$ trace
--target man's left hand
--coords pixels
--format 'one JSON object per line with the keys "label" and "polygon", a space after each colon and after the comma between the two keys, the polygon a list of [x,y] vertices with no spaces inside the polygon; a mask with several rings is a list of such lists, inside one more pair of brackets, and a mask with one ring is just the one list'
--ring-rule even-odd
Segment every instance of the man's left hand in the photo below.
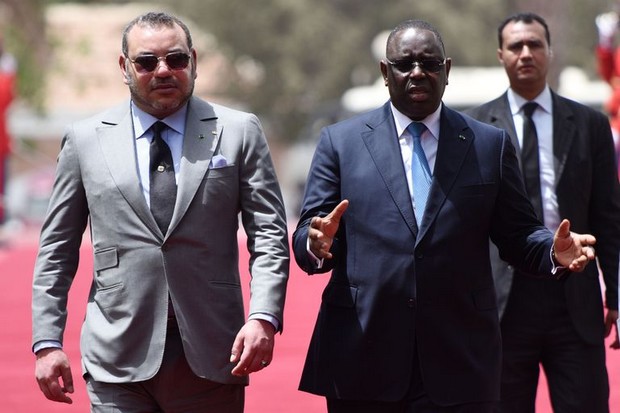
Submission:
{"label": "man's left hand", "polygon": [[616,337],[614,341],[609,347],[615,350],[620,349],[620,333],[618,330],[617,322],[618,318],[618,310],[608,310],[605,319],[605,337],[608,337],[610,335],[611,331],[615,329],[616,333]]}
{"label": "man's left hand", "polygon": [[271,323],[265,320],[253,319],[247,322],[240,330],[235,339],[231,352],[230,362],[238,364],[232,369],[232,374],[236,376],[246,376],[254,372],[262,370],[271,363],[273,356],[275,329]]}
{"label": "man's left hand", "polygon": [[589,234],[579,234],[570,231],[570,222],[565,218],[559,226],[554,235],[554,249],[555,259],[558,264],[574,272],[579,272],[583,271],[588,262],[594,260],[595,256],[595,252],[593,246],[596,242],[595,237]]}

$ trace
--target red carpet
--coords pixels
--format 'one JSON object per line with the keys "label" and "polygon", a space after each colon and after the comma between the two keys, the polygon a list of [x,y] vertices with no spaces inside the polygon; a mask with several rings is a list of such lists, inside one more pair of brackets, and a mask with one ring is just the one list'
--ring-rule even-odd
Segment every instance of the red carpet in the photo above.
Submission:
{"label": "red carpet", "polygon": [[[0,339],[0,364],[3,373],[0,379],[0,385],[3,395],[0,411],[9,413],[68,412],[88,412],[88,403],[85,388],[80,376],[78,340],[85,299],[91,278],[92,264],[89,246],[83,247],[80,271],[76,279],[69,303],[69,317],[65,340],[65,348],[71,359],[76,390],[72,397],[74,401],[73,405],[60,404],[47,401],[39,390],[34,378],[34,358],[30,351],[31,325],[30,318],[31,278],[36,249],[36,235],[29,232],[0,248],[0,289],[2,296],[0,303],[0,322],[3,327]],[[327,278],[323,276],[308,277],[292,264],[285,316],[284,334],[276,337],[276,347],[273,363],[265,370],[253,375],[247,392],[246,413],[324,413],[326,409],[322,398],[297,391],[297,387],[311,331],[313,327],[322,290]],[[610,399],[611,413],[620,413],[620,351],[608,352],[608,366],[610,377],[611,395]],[[546,393],[542,385],[537,411],[541,413],[551,412]],[[247,255],[242,253],[242,271],[247,271]]]}

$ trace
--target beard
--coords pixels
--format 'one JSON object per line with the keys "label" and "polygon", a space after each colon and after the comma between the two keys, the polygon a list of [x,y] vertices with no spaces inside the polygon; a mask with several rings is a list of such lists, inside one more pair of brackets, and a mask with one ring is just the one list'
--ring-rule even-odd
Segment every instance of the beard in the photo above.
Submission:
{"label": "beard", "polygon": [[148,84],[141,87],[138,83],[133,72],[127,69],[127,83],[132,101],[143,111],[161,119],[174,113],[187,103],[193,93],[195,84],[193,75],[189,77],[189,81],[185,91],[179,90],[180,94],[178,94],[174,97],[158,99],[151,98],[147,95],[156,87],[158,83],[165,84],[171,84],[173,81],[175,85],[179,82],[172,80],[153,80]]}

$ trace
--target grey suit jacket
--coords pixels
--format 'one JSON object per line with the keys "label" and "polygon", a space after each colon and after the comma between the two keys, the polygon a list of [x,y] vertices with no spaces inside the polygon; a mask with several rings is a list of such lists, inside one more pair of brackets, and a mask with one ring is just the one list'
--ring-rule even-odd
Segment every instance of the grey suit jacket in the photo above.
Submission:
{"label": "grey suit jacket", "polygon": [[[245,321],[240,277],[237,233],[240,215],[248,240],[252,281],[249,313],[268,313],[281,321],[289,266],[289,252],[284,206],[264,134],[256,116],[191,98],[189,103],[175,209],[167,236],[162,234],[152,216],[142,193],[138,177],[133,129],[129,102],[71,126],[64,137],[47,218],[44,224],[34,274],[33,301],[33,344],[42,340],[62,340],[65,326],[67,296],[78,266],[79,249],[84,231],[89,223],[94,255],[93,281],[88,301],[81,339],[83,369],[96,380],[110,382],[139,381],[154,377],[162,360],[166,334],[168,297],[172,298],[189,366],[198,375],[221,383],[246,383],[248,379],[231,376],[229,358],[234,337]],[[215,155],[221,155],[216,166],[210,162]]]}
{"label": "grey suit jacket", "polygon": [[[580,233],[591,233],[597,237],[596,249],[598,262],[606,285],[606,302],[609,309],[618,309],[618,268],[620,241],[620,192],[615,164],[613,142],[608,120],[603,114],[588,107],[560,96],[552,91],[553,111],[553,146],[557,196],[561,218],[568,218],[571,222],[571,230]],[[582,274],[570,276],[564,282],[568,310],[579,334],[588,342],[600,343],[603,338],[603,314],[597,265],[591,263]],[[506,93],[498,98],[467,112],[477,119],[506,130],[515,147],[519,148],[515,129]],[[498,257],[497,250],[492,250],[492,264],[500,309],[502,313],[510,291],[514,269]],[[516,151],[520,160],[520,150]]]}

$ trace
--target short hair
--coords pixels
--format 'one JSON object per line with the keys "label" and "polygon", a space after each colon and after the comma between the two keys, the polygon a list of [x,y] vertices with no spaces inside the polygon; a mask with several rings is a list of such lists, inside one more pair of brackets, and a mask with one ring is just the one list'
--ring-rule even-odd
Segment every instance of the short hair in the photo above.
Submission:
{"label": "short hair", "polygon": [[530,12],[524,12],[520,13],[517,13],[508,17],[499,25],[498,30],[498,42],[500,50],[503,46],[503,38],[502,34],[504,29],[509,23],[514,22],[523,22],[527,24],[530,24],[536,21],[544,27],[545,31],[545,35],[548,45],[551,46],[550,35],[549,29],[547,24],[544,18],[534,13]]}
{"label": "short hair", "polygon": [[175,24],[182,28],[186,36],[187,44],[190,50],[192,49],[193,45],[191,34],[188,28],[179,18],[164,12],[148,12],[135,18],[124,28],[122,36],[122,52],[126,57],[128,53],[128,45],[127,38],[128,34],[134,26],[142,26],[159,27],[164,26],[172,28]]}
{"label": "short hair", "polygon": [[425,21],[416,19],[412,19],[401,22],[397,25],[390,33],[387,40],[386,47],[386,51],[395,36],[402,31],[410,29],[418,29],[427,30],[433,33],[436,39],[437,39],[441,46],[442,51],[445,56],[445,47],[441,35],[437,29],[429,23]]}

